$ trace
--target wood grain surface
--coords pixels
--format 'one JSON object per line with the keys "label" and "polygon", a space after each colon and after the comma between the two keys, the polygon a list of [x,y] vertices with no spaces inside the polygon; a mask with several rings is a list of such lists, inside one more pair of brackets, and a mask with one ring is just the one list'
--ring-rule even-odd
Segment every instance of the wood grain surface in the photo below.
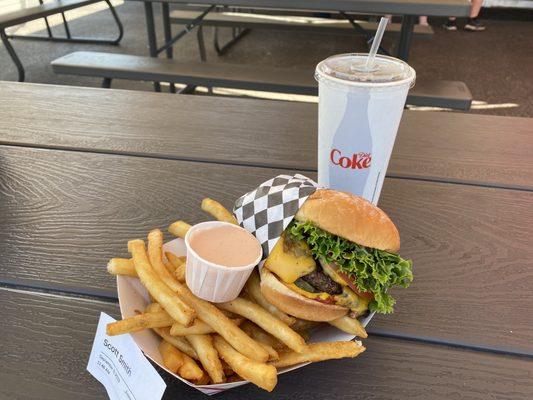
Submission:
{"label": "wood grain surface", "polygon": [[[128,239],[143,237],[151,228],[167,226],[171,221],[182,218],[194,223],[208,219],[199,207],[202,197],[210,196],[229,206],[241,194],[281,171],[270,169],[153,159],[138,157],[20,148],[0,146],[0,218],[2,222],[0,233],[0,282],[57,289],[96,295],[115,296],[115,282],[105,271],[106,260],[115,256],[127,256],[126,243]],[[533,235],[533,193],[529,192],[397,179],[386,179],[380,205],[392,216],[402,234],[402,255],[414,259],[415,281],[410,289],[394,291],[399,303],[393,315],[376,317],[369,331],[390,336],[401,336],[532,355],[533,325],[528,317],[533,306],[531,261],[533,257],[530,239]]]}
{"label": "wood grain surface", "polygon": [[[141,155],[189,160],[199,160],[233,164],[254,165],[315,171],[317,163],[317,104],[295,103],[200,96],[178,96],[141,92],[28,84],[0,83],[0,144],[7,144]],[[405,111],[388,171],[389,176],[434,180],[533,190],[533,123],[531,119],[434,112]]]}
{"label": "wood grain surface", "polygon": [[[403,340],[371,337],[364,342],[368,350],[357,358],[319,363],[282,375],[274,392],[269,394],[248,384],[216,396],[222,399],[269,399],[273,398],[310,399],[336,398],[381,399],[493,399],[530,399],[533,395],[533,360],[521,357],[497,355],[439,345],[424,344]],[[0,328],[0,361],[2,365],[0,376],[0,397],[8,399],[40,400],[73,399],[105,399],[105,389],[86,371],[86,367],[100,312],[104,311],[118,319],[118,305],[105,302],[16,291],[0,288],[0,314],[4,318]],[[169,385],[163,399],[206,399],[204,395],[171,378],[168,374],[161,372]]]}

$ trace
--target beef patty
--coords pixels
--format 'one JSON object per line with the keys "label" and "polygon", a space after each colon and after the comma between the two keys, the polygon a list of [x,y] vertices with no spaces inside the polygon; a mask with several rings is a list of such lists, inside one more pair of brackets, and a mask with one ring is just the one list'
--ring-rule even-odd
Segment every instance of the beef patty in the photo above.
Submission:
{"label": "beef patty", "polygon": [[303,280],[308,283],[316,289],[321,292],[325,292],[329,294],[338,294],[342,293],[342,289],[341,285],[334,281],[320,270],[318,269],[302,277]]}

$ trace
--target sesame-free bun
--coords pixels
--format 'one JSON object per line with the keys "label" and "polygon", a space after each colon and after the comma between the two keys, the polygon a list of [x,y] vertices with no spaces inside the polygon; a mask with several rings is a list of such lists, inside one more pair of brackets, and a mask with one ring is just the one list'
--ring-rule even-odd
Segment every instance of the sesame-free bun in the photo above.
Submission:
{"label": "sesame-free bun", "polygon": [[319,189],[308,198],[299,210],[295,217],[297,221],[305,222],[309,221],[321,229],[360,245],[371,248],[397,253],[400,247],[400,237],[397,229],[386,213],[366,200],[358,196],[345,192],[326,189]]}
{"label": "sesame-free bun", "polygon": [[266,300],[282,311],[298,318],[311,321],[330,321],[341,317],[347,314],[348,310],[347,308],[331,304],[327,304],[311,299],[305,297],[295,292],[279,281],[277,277],[264,266],[261,270],[261,291]]}

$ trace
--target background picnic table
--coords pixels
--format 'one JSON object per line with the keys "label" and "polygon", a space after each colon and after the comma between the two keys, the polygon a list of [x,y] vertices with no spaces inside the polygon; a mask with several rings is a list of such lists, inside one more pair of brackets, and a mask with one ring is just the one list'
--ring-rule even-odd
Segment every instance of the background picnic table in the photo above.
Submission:
{"label": "background picnic table", "polygon": [[[199,208],[201,199],[209,195],[229,207],[238,196],[278,173],[300,172],[314,178],[316,161],[316,105],[235,99],[223,99],[37,85],[0,83],[0,255],[0,315],[4,316],[0,329],[0,398],[103,398],[106,391],[85,370],[100,310],[119,318],[115,280],[107,274],[105,266],[108,258],[127,255],[126,240],[143,237],[154,227],[164,228],[178,218],[194,223],[208,219]],[[533,395],[533,325],[530,317],[533,306],[532,280],[533,192],[533,143],[525,136],[533,134],[533,125],[529,119],[475,116],[440,113],[405,112],[380,204],[400,228],[403,256],[414,259],[415,280],[409,289],[394,291],[398,302],[394,315],[376,317],[369,326],[368,350],[357,358],[315,364],[281,376],[273,395],[249,385],[220,394],[220,398],[393,398],[530,399]],[[165,398],[199,398],[204,396],[180,383],[171,382]]]}

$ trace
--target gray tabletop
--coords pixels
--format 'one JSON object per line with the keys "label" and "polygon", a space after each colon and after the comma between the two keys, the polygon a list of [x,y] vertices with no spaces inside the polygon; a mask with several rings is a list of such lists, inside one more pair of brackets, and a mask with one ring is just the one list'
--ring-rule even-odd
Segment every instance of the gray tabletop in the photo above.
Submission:
{"label": "gray tabletop", "polygon": [[[467,0],[219,0],[214,4],[225,6],[230,6],[252,8],[265,8],[293,10],[341,11],[348,12],[378,14],[411,15],[444,16],[468,16],[470,8],[470,2]],[[126,0],[129,1],[143,1],[190,4],[190,0]],[[210,5],[214,2],[207,0],[195,0],[193,4],[204,5]]]}
{"label": "gray tabletop", "polygon": [[[236,197],[278,173],[301,172],[315,178],[316,105],[27,84],[0,83],[0,314],[4,320],[0,327],[0,398],[49,399],[100,399],[106,392],[85,370],[100,310],[119,317],[115,280],[105,272],[106,261],[112,256],[127,257],[126,241],[143,237],[153,227],[165,228],[171,220],[184,219],[193,224],[208,219],[199,206],[202,197],[211,196],[229,207]],[[277,389],[270,395],[249,385],[216,396],[223,399],[322,398],[423,399],[529,399],[533,397],[533,327],[528,316],[533,306],[531,286],[533,251],[529,240],[533,235],[533,168],[529,148],[533,124],[527,119],[407,112],[396,145],[405,151],[395,168],[404,175],[386,177],[380,203],[397,225],[402,235],[402,254],[415,260],[415,281],[409,289],[394,291],[398,301],[395,314],[376,317],[369,326],[368,350],[359,358],[315,364],[281,376]],[[161,373],[169,384],[165,399],[206,397]],[[498,172],[506,164],[519,168]],[[497,156],[514,162],[496,163]]]}

